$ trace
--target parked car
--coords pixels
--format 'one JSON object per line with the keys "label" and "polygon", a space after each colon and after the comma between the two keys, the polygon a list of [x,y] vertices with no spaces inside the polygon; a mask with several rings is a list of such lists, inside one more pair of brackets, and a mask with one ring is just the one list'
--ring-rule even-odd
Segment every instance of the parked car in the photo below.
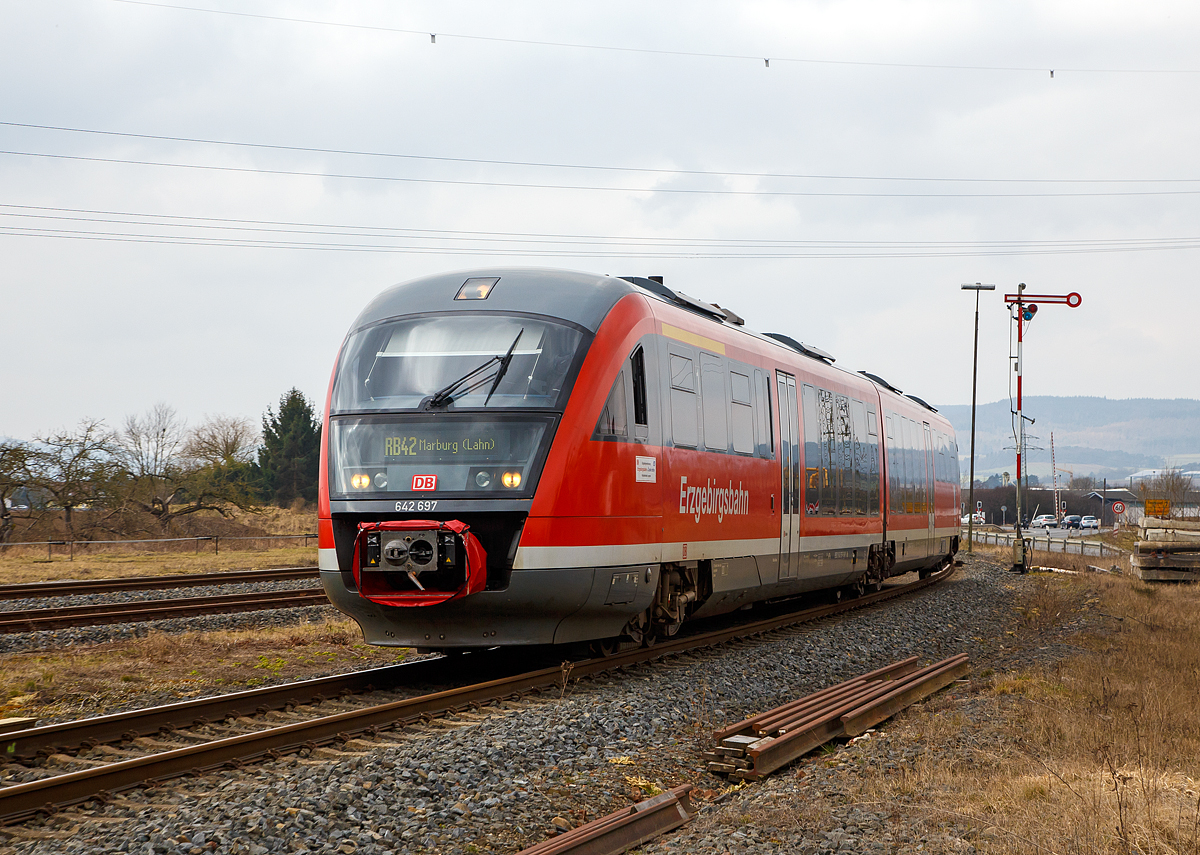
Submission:
{"label": "parked car", "polygon": [[1066,515],[1060,523],[1060,527],[1066,529],[1081,529],[1082,516],[1078,515]]}
{"label": "parked car", "polygon": [[1100,526],[1099,520],[1094,516],[1090,515],[1086,515],[1082,517],[1080,525],[1081,529],[1093,529],[1098,530]]}
{"label": "parked car", "polygon": [[973,518],[973,526],[980,526],[985,524],[985,515],[981,512],[977,512],[972,515],[962,515],[960,522],[962,526],[967,526],[972,523],[972,516]]}
{"label": "parked car", "polygon": [[1029,527],[1032,528],[1058,528],[1058,522],[1055,516],[1051,514],[1042,514],[1035,517]]}

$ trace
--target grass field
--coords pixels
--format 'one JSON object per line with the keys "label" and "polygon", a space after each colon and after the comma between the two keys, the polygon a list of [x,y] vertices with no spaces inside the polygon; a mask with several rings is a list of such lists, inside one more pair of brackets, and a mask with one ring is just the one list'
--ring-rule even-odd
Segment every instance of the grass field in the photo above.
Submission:
{"label": "grass field", "polygon": [[150,705],[177,699],[231,692],[264,684],[268,679],[291,680],[393,664],[410,656],[411,650],[367,646],[355,622],[343,618],[279,628],[170,634],[155,631],[144,637],[66,649],[2,655],[0,659],[0,717],[79,717],[99,715],[123,704]]}
{"label": "grass field", "polygon": [[12,546],[0,552],[0,585],[56,580],[165,575],[184,573],[208,573],[235,570],[246,570],[293,566],[317,566],[317,550],[314,538],[308,547],[294,546],[257,549],[248,549],[222,544],[219,553],[214,555],[212,544],[203,544],[200,551],[149,551],[146,547],[104,546],[77,551],[72,561],[64,554],[55,554],[52,560],[47,560],[45,547]]}
{"label": "grass field", "polygon": [[[930,826],[965,823],[976,830],[979,851],[994,853],[1142,853],[1157,855],[1200,854],[1200,605],[1200,585],[1150,585],[1125,575],[1037,573],[1030,594],[1013,604],[1025,642],[1066,645],[1079,652],[1062,662],[1010,673],[977,673],[967,699],[982,703],[999,738],[991,741],[961,713],[964,698],[940,695],[900,716],[888,731],[922,746],[921,759],[897,774],[864,769],[848,796],[855,803],[881,804],[924,818]],[[1085,608],[1095,614],[1090,628],[1064,638],[1055,629]]]}

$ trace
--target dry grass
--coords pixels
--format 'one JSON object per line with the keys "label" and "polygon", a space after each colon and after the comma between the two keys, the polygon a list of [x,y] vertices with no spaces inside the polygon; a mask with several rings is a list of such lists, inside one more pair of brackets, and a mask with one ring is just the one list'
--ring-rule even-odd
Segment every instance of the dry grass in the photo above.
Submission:
{"label": "dry grass", "polygon": [[[271,540],[270,535],[290,536],[316,533],[316,510],[301,503],[290,509],[266,507],[244,512],[233,507],[227,519],[212,511],[187,518],[205,534],[219,533],[220,538],[215,555],[213,541],[159,543],[75,544],[72,557],[67,546],[25,545],[18,543],[0,546],[0,585],[39,581],[185,573],[200,573],[293,566],[316,565],[316,540]],[[255,538],[236,540],[233,535]],[[210,523],[218,528],[204,530]]]}
{"label": "dry grass", "polygon": [[47,562],[45,546],[38,550],[20,547],[11,548],[0,554],[0,583],[11,584],[56,580],[162,575],[260,569],[290,566],[316,566],[316,541],[310,541],[310,547],[292,546],[250,550],[229,548],[222,542],[219,554],[213,555],[211,544],[201,545],[202,552],[147,552],[118,547],[97,547],[86,552],[77,552],[73,561],[65,555],[55,555],[53,560]]}
{"label": "dry grass", "polygon": [[851,789],[850,801],[886,805],[925,820],[931,827],[943,824],[973,827],[979,850],[996,853],[1200,853],[1200,622],[1200,586],[1151,586],[1123,576],[1042,576],[1031,595],[1018,606],[1024,631],[1036,637],[1082,607],[1100,612],[1107,630],[1070,639],[1086,652],[1051,667],[980,678],[964,696],[941,695],[905,714],[890,730],[889,740],[918,741],[924,749],[916,761],[890,773],[864,771]]}
{"label": "dry grass", "polygon": [[154,632],[146,637],[56,651],[0,655],[0,718],[22,716],[43,718],[93,716],[125,703],[161,703],[171,699],[230,692],[259,685],[273,678],[291,680],[394,663],[410,655],[412,650],[366,646],[358,626],[347,618],[281,628],[172,634]]}

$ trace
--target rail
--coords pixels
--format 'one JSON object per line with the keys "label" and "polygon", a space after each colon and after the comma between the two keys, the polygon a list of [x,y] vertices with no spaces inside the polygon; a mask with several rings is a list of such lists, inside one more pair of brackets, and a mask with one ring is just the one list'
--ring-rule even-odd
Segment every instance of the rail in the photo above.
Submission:
{"label": "rail", "polygon": [[178,574],[155,576],[137,576],[84,580],[61,580],[0,585],[0,600],[5,600],[104,593],[252,583],[274,582],[307,578],[316,579],[317,567],[309,566],[245,571],[223,571],[211,573]]}
{"label": "rail", "polygon": [[[394,727],[533,693],[565,691],[568,682],[690,650],[722,644],[738,638],[750,637],[862,608],[912,593],[948,578],[955,571],[951,565],[925,579],[839,603],[768,618],[748,624],[698,634],[608,656],[551,667],[466,686],[259,731],[0,788],[0,824],[11,823],[65,806],[133,787],[143,783],[200,771],[351,738],[356,734]],[[4,736],[5,743],[26,738],[20,732]],[[110,718],[104,725],[110,732],[121,725]],[[188,712],[177,709],[175,713],[190,721]]]}
{"label": "rail", "polygon": [[302,588],[293,590],[260,592],[204,597],[189,597],[6,612],[0,612],[0,633],[16,633],[130,622],[139,622],[204,615],[323,605],[329,604],[323,588]]}

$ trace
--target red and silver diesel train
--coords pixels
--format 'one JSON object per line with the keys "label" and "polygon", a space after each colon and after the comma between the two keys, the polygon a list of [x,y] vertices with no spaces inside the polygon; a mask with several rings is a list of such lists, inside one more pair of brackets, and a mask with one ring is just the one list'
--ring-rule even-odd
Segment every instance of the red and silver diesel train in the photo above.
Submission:
{"label": "red and silver diesel train", "polygon": [[333,605],[357,621],[371,644],[444,649],[599,641],[643,643],[674,634],[685,620],[727,613],[752,603],[827,588],[877,588],[889,576],[915,570],[927,573],[952,559],[959,542],[959,470],[954,430],[931,406],[870,374],[838,370],[829,354],[783,335],[752,333],[735,313],[667,288],[658,280],[536,269],[499,269],[426,277],[385,290],[362,311],[342,346],[330,383],[322,441],[319,516],[319,575]]}

